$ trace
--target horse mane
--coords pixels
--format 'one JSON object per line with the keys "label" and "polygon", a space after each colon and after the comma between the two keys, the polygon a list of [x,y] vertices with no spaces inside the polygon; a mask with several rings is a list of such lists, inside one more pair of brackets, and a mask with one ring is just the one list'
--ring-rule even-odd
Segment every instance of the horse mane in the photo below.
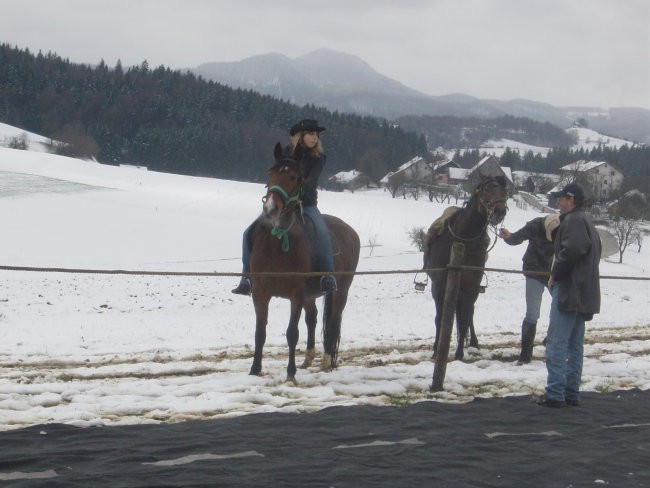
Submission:
{"label": "horse mane", "polygon": [[287,166],[291,169],[299,170],[299,162],[292,158],[286,157],[282,157],[282,158],[275,160],[267,170],[269,173],[279,171],[282,167]]}

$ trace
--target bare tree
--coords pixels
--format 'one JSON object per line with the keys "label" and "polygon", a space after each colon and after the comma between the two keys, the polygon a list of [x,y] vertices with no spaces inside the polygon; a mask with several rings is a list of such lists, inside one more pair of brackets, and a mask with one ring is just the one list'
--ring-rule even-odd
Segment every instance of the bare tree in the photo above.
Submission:
{"label": "bare tree", "polygon": [[643,240],[643,236],[640,230],[640,229],[634,234],[633,239],[637,246],[637,252],[640,253],[641,251]]}
{"label": "bare tree", "polygon": [[618,241],[619,255],[619,263],[623,263],[623,255],[629,244],[636,241],[636,234],[640,232],[638,220],[631,218],[619,217],[612,222],[612,230]]}

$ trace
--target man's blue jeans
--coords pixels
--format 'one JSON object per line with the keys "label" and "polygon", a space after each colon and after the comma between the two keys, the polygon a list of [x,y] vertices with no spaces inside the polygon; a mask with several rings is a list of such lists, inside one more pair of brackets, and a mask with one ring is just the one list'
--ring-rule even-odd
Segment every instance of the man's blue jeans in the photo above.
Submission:
{"label": "man's blue jeans", "polygon": [[551,302],[550,322],[547,335],[546,356],[547,378],[546,397],[551,400],[563,401],[567,399],[572,400],[579,400],[579,391],[583,362],[583,349],[585,329],[585,320],[580,314],[560,311],[557,307],[559,287],[555,285],[551,288],[552,304]]}
{"label": "man's blue jeans", "polygon": [[544,283],[537,279],[526,276],[526,287],[525,291],[526,297],[526,310],[525,321],[531,324],[536,324],[540,316],[540,311],[543,293],[546,288]]}

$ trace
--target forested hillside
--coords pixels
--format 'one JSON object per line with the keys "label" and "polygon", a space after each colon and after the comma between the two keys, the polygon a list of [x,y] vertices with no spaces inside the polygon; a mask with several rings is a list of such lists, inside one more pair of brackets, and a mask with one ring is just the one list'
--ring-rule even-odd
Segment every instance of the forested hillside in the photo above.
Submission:
{"label": "forested hillside", "polygon": [[374,118],[332,112],[312,106],[301,107],[247,90],[237,90],[162,66],[152,69],[146,63],[125,69],[119,64],[111,69],[102,60],[97,67],[73,63],[54,54],[33,53],[3,44],[0,48],[0,121],[30,131],[71,143],[66,150],[95,158],[104,163],[138,163],[159,171],[253,181],[264,181],[275,141],[288,142],[288,128],[301,118],[315,118],[327,128],[323,141],[328,157],[327,174],[354,168],[360,169],[377,179],[414,156],[426,153],[426,143],[422,136]]}
{"label": "forested hillside", "polygon": [[398,122],[405,130],[416,131],[426,137],[429,148],[434,149],[441,147],[445,149],[480,147],[485,141],[492,139],[508,139],[536,146],[551,147],[570,147],[574,142],[570,135],[560,128],[548,122],[539,122],[523,117],[516,117],[509,115],[505,115],[495,118],[487,119],[475,117],[437,116],[407,116],[398,118]]}

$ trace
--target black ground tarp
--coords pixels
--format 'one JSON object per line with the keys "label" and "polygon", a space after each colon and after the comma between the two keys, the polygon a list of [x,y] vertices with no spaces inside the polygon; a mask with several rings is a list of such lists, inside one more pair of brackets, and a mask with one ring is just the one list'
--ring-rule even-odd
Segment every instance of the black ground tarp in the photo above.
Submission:
{"label": "black ground tarp", "polygon": [[79,428],[57,424],[43,425],[0,433],[0,487],[269,487],[529,487],[650,487],[650,391],[632,390],[600,394],[585,393],[582,406],[553,409],[537,406],[527,397],[479,399],[466,404],[423,402],[406,407],[335,407],[309,414],[258,414],[232,418],[161,425]]}

